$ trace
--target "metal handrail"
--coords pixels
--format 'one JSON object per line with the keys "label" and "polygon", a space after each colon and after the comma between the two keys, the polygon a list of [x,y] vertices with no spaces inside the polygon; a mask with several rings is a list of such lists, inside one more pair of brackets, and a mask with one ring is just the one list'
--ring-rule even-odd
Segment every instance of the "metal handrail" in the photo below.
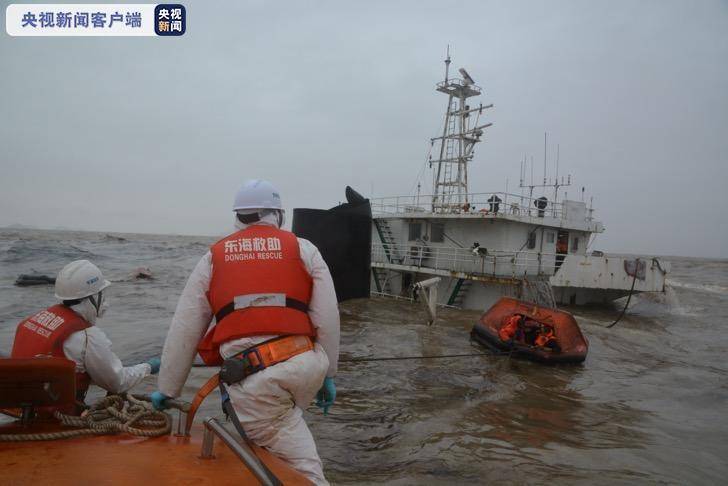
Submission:
{"label": "metal handrail", "polygon": [[217,435],[225,444],[245,465],[264,486],[281,486],[282,482],[265,466],[255,454],[252,449],[245,444],[240,443],[218,420],[212,417],[207,417],[204,422],[205,427],[204,432],[201,453],[201,458],[206,459],[213,459],[214,436]]}
{"label": "metal handrail", "polygon": [[479,86],[472,83],[466,83],[463,79],[457,78],[449,78],[445,81],[437,82],[436,86],[440,88],[444,88],[448,85],[456,85],[462,87],[466,87],[478,92],[482,92],[482,88]]}
{"label": "metal handrail", "polygon": [[457,271],[474,274],[497,276],[514,276],[526,274],[549,275],[555,273],[555,265],[550,263],[556,261],[556,254],[530,251],[518,251],[496,250],[481,248],[480,252],[467,248],[440,246],[427,246],[417,242],[407,244],[373,243],[372,248],[372,263],[389,263],[386,254],[393,251],[397,252],[401,257],[398,264],[438,270]]}
{"label": "metal handrail", "polygon": [[[566,216],[563,203],[549,200],[546,207],[540,211],[534,204],[539,198],[504,192],[478,192],[480,193],[454,194],[450,195],[455,201],[468,199],[468,207],[461,203],[438,203],[433,207],[433,202],[437,196],[431,194],[425,195],[410,195],[375,198],[370,199],[373,212],[381,214],[428,213],[463,214],[504,214],[537,217],[547,216],[562,219]],[[500,200],[497,204],[497,212],[493,203],[487,200],[496,195]],[[586,220],[591,222],[593,210],[588,207]],[[441,200],[442,196],[438,195],[436,200]]]}

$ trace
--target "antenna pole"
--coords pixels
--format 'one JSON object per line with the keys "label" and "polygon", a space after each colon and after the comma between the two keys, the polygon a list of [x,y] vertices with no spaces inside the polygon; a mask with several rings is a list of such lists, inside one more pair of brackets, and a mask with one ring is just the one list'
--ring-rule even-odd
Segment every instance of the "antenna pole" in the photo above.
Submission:
{"label": "antenna pole", "polygon": [[555,190],[554,195],[554,202],[558,202],[558,197],[559,181],[558,176],[559,168],[560,146],[561,145],[557,144],[557,148],[556,169],[555,182],[554,186]]}
{"label": "antenna pole", "polygon": [[526,162],[526,156],[524,153],[524,156],[521,161],[520,184],[519,183],[520,195],[520,204],[523,205],[523,196],[524,192],[523,189],[525,184]]}
{"label": "antenna pole", "polygon": [[547,181],[546,176],[547,150],[547,132],[545,132],[544,135],[544,169],[543,184],[546,185]]}
{"label": "antenna pole", "polygon": [[[534,175],[533,171],[534,167],[534,163],[533,156],[531,156],[531,181],[529,195],[529,206],[533,197],[534,183]],[[529,212],[530,214],[530,210],[529,208]]]}
{"label": "antenna pole", "polygon": [[447,51],[445,63],[446,66],[445,71],[445,77],[444,81],[447,82],[449,75],[449,68],[451,61],[449,50],[449,43],[447,46]]}
{"label": "antenna pole", "polygon": [[533,186],[534,184],[534,159],[532,155],[531,157],[531,175],[530,180],[531,178],[531,184],[529,185]]}

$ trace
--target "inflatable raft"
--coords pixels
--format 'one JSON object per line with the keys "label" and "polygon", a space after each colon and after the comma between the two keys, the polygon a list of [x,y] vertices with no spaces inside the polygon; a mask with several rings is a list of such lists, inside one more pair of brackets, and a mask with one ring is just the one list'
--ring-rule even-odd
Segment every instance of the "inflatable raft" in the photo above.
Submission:
{"label": "inflatable raft", "polygon": [[[166,413],[153,411],[143,398],[128,395],[107,397],[85,414],[85,423],[76,415],[74,363],[62,358],[0,359],[0,483],[17,485],[142,484],[181,484],[222,485],[257,484],[274,485],[307,485],[312,483],[277,457],[245,440],[214,418],[206,418],[202,424],[192,423],[196,408],[204,395],[198,394],[192,403],[172,401],[179,415],[175,418]],[[99,418],[95,421],[88,418],[94,414]]]}
{"label": "inflatable raft", "polygon": [[507,297],[503,297],[482,316],[471,332],[472,338],[490,349],[507,352],[515,356],[543,363],[579,363],[585,360],[588,350],[588,342],[582,333],[575,319],[570,313],[554,309],[541,307],[531,303]]}

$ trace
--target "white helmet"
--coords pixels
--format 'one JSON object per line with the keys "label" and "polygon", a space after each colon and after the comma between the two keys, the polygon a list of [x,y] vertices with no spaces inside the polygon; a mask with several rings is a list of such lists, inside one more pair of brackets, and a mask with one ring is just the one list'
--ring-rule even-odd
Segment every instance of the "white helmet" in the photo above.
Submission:
{"label": "white helmet", "polygon": [[256,209],[274,209],[281,210],[282,208],[280,195],[277,190],[273,185],[266,181],[258,179],[254,179],[245,182],[236,194],[232,211]]}
{"label": "white helmet", "polygon": [[55,286],[55,296],[60,300],[76,300],[97,294],[112,284],[105,279],[97,266],[87,260],[78,260],[70,263],[63,268],[57,276]]}

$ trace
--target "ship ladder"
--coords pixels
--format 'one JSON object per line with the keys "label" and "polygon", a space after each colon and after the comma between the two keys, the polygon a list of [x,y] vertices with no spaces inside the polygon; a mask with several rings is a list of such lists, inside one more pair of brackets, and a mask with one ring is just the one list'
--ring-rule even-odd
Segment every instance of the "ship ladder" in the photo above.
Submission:
{"label": "ship ladder", "polygon": [[[459,109],[457,103],[454,99],[450,105],[448,116],[447,138],[443,139],[441,143],[445,144],[444,157],[445,162],[441,162],[442,172],[441,180],[436,181],[438,188],[442,185],[442,193],[441,208],[451,208],[455,205],[460,205],[452,202],[453,193],[457,191],[459,194],[460,188],[453,187],[453,167],[456,156],[457,141],[453,137],[456,133],[456,124],[457,118],[452,114]],[[458,161],[458,167],[460,167],[459,160]]]}
{"label": "ship ladder", "polygon": [[468,279],[460,278],[456,283],[448,301],[447,305],[457,307],[462,307],[465,298],[470,288],[472,287],[473,281]]}
{"label": "ship ladder", "polygon": [[393,234],[391,228],[386,220],[378,219],[374,219],[374,223],[383,246],[387,259],[390,263],[401,264],[403,259],[398,254]]}

